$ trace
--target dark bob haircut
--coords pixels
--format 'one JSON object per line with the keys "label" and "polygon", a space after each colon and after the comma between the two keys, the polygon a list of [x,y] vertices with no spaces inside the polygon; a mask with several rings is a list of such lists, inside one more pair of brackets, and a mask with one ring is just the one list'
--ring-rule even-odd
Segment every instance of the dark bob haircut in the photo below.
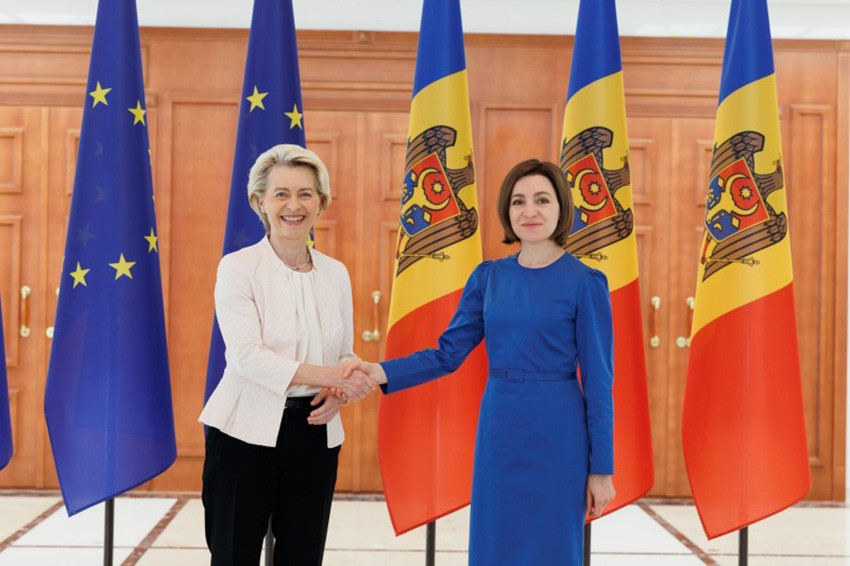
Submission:
{"label": "dark bob haircut", "polygon": [[515,165],[507,174],[501,186],[498,199],[498,209],[499,217],[505,233],[503,243],[510,244],[520,241],[511,227],[509,212],[512,194],[515,185],[522,178],[534,175],[540,175],[548,179],[552,185],[560,208],[559,220],[555,229],[550,238],[561,247],[565,246],[573,223],[574,211],[570,189],[565,175],[558,166],[551,162],[529,159]]}

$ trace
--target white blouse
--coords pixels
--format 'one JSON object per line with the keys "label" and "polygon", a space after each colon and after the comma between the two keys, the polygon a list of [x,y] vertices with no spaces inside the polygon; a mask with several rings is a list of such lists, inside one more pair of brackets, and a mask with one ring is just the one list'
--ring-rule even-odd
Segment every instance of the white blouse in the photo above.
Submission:
{"label": "white blouse", "polygon": [[[308,272],[297,272],[290,269],[283,270],[284,275],[288,280],[294,292],[296,340],[296,361],[319,366],[323,365],[322,333],[315,295],[315,267]],[[304,397],[313,396],[319,392],[321,387],[306,385],[291,385],[287,390],[287,397]]]}

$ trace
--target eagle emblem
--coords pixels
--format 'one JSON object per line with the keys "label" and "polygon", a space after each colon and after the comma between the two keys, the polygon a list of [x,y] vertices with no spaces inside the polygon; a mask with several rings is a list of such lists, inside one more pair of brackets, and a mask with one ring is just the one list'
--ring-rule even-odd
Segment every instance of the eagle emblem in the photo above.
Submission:
{"label": "eagle emblem", "polygon": [[429,128],[408,142],[406,157],[406,169],[402,191],[399,234],[396,253],[397,267],[396,276],[415,263],[425,258],[443,261],[451,258],[442,250],[472,236],[478,228],[478,211],[468,207],[458,195],[460,190],[474,182],[474,167],[471,155],[466,157],[467,165],[460,169],[449,169],[446,164],[446,150],[456,143],[457,131],[449,126],[441,125]]}
{"label": "eagle emblem", "polygon": [[604,169],[602,151],[612,145],[613,133],[610,129],[598,126],[583,130],[562,145],[559,165],[566,176],[573,196],[574,218],[570,236],[565,249],[578,257],[587,257],[601,261],[607,259],[599,250],[626,238],[632,233],[634,224],[632,210],[623,207],[616,197],[617,191],[631,182],[627,156],[623,158],[623,166],[618,169]]}
{"label": "eagle emblem", "polygon": [[738,263],[753,266],[760,262],[751,255],[781,241],[787,233],[787,218],[784,212],[777,213],[767,202],[767,195],[784,187],[781,162],[777,161],[775,171],[765,174],[756,173],[753,155],[764,148],[764,135],[753,131],[745,131],[734,135],[715,148],[713,153],[705,219],[706,232],[700,261],[704,265],[703,280],[734,263]]}

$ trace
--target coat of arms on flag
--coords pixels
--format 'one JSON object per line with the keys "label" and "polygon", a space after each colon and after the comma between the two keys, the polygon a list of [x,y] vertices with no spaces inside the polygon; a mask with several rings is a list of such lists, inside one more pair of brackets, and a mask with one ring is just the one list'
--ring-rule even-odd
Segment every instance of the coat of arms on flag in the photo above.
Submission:
{"label": "coat of arms on flag", "polygon": [[460,169],[449,169],[446,165],[446,151],[456,143],[457,131],[449,126],[441,125],[429,128],[418,135],[408,144],[406,159],[406,170],[402,192],[402,203],[397,253],[398,263],[396,276],[418,261],[426,257],[442,261],[450,258],[441,250],[475,234],[478,226],[478,214],[475,208],[469,208],[458,195],[461,189],[473,183],[475,178],[472,156],[466,156],[467,166]]}
{"label": "coat of arms on flag", "polygon": [[787,235],[787,218],[784,212],[777,212],[767,202],[768,195],[784,186],[781,164],[778,160],[774,172],[760,174],[755,171],[754,154],[762,150],[764,146],[764,135],[753,131],[745,131],[732,136],[717,147],[714,153],[707,201],[705,223],[707,232],[700,261],[705,265],[702,281],[735,262],[751,266],[759,263],[752,254],[777,243]]}

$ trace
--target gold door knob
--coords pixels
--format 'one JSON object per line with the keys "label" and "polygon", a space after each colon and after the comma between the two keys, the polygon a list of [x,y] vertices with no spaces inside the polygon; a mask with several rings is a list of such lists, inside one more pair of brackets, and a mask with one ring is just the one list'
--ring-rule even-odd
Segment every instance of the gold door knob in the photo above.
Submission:
{"label": "gold door knob", "polygon": [[649,332],[650,336],[649,343],[650,347],[657,348],[660,346],[660,338],[657,332],[657,319],[661,304],[661,298],[658,296],[653,296],[650,301],[650,304],[652,308],[650,319],[650,328]]}
{"label": "gold door knob", "polygon": [[45,333],[47,338],[49,339],[53,339],[54,333],[54,326],[50,326],[46,328]]}
{"label": "gold door knob", "polygon": [[26,338],[30,336],[31,330],[29,325],[30,309],[30,298],[32,291],[30,287],[26,285],[23,285],[20,290],[21,301],[20,304],[20,336]]}
{"label": "gold door knob", "polygon": [[376,290],[371,293],[371,298],[373,302],[373,330],[365,330],[362,334],[362,339],[367,342],[378,341],[381,339],[381,334],[379,329],[380,323],[380,312],[379,305],[382,295],[379,290]]}

